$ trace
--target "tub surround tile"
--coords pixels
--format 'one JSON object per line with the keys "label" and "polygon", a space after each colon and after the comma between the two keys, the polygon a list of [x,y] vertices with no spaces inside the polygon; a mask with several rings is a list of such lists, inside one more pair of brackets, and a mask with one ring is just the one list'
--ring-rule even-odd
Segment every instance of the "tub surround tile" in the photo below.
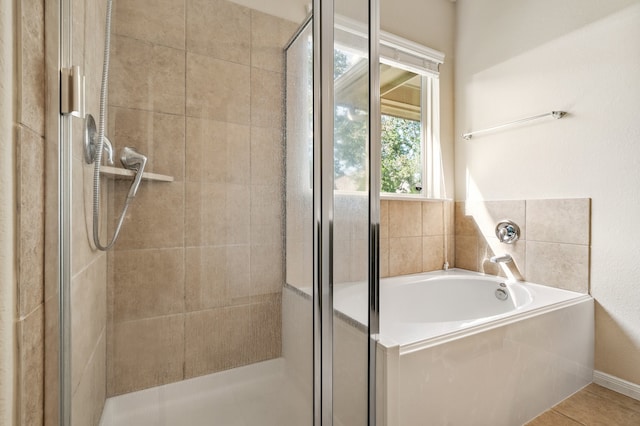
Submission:
{"label": "tub surround tile", "polygon": [[550,242],[587,245],[590,243],[590,199],[583,199],[534,200],[527,201],[527,226],[529,233],[527,240],[532,241]]}
{"label": "tub surround tile", "polygon": [[422,202],[422,235],[425,236],[444,235],[444,217],[443,202]]}
{"label": "tub surround tile", "polygon": [[380,205],[380,239],[389,239],[389,207],[390,201],[381,200]]}
{"label": "tub surround tile", "polygon": [[465,214],[471,216],[480,235],[487,237],[495,237],[495,226],[502,220],[510,220],[516,223],[521,229],[520,239],[526,240],[525,200],[515,200],[513,201],[469,201],[465,202]]}
{"label": "tub surround tile", "polygon": [[[478,272],[482,272],[493,275],[502,276],[507,276],[505,269],[511,271],[515,269],[520,276],[525,276],[526,254],[526,242],[518,240],[516,243],[510,244],[500,243],[496,237],[480,237],[478,240]],[[490,258],[494,256],[501,256],[507,254],[511,255],[513,260],[505,264],[500,265],[490,262]]]}
{"label": "tub surround tile", "polygon": [[158,173],[173,176],[176,181],[184,181],[185,167],[185,120],[182,116],[125,108],[111,108],[109,121],[114,128],[109,134],[113,135],[114,150],[114,161],[119,166],[118,154],[124,146],[134,147],[140,152],[147,156],[145,171]]}
{"label": "tub surround tile", "polygon": [[127,321],[180,313],[184,310],[185,267],[184,262],[184,248],[170,249],[122,250],[115,251],[112,259],[114,267],[113,286],[113,319],[117,322]]}
{"label": "tub surround tile", "polygon": [[[186,116],[197,117],[246,125],[250,124],[251,105],[253,101],[250,96],[252,88],[252,79],[249,66],[248,66],[187,52],[186,97]],[[273,108],[272,99],[269,107]]]}
{"label": "tub surround tile", "polygon": [[441,203],[443,203],[444,224],[443,235],[455,235],[455,202],[449,200],[445,200]]}
{"label": "tub surround tile", "polygon": [[183,379],[184,349],[184,314],[175,315],[115,324],[113,330],[113,343],[110,348],[109,365],[109,388],[108,395],[112,396],[176,381]]}
{"label": "tub surround tile", "polygon": [[447,260],[449,268],[457,267],[455,262],[456,254],[456,239],[455,235],[451,234],[446,236],[445,237],[446,248],[447,256]]}
{"label": "tub surround tile", "polygon": [[473,218],[471,214],[467,212],[465,202],[455,202],[454,221],[455,228],[455,232],[456,236],[474,236],[478,235],[478,230],[477,225]]}
{"label": "tub surround tile", "polygon": [[405,237],[401,238],[389,238],[389,270],[390,276],[403,275],[421,272],[423,263],[422,250],[422,237]]}
{"label": "tub surround tile", "polygon": [[456,267],[473,271],[478,271],[478,238],[474,236],[468,236],[456,235],[455,246],[455,263]]}
{"label": "tub surround tile", "polygon": [[223,0],[187,0],[187,50],[199,54],[226,61],[249,65],[251,60],[251,10],[232,2]]}
{"label": "tub surround tile", "polygon": [[444,236],[440,235],[441,236],[428,236],[422,237],[422,253],[423,257],[422,264],[422,271],[425,272],[439,270],[443,269],[444,259]]}
{"label": "tub surround tile", "polygon": [[115,35],[113,39],[113,49],[109,101],[111,106],[118,106],[172,114],[184,114],[185,102],[185,51],[153,44],[123,36]]}
{"label": "tub surround tile", "polygon": [[[444,262],[444,242],[446,225],[448,251],[449,265],[453,268],[455,251],[453,216],[453,202],[431,200],[427,201],[415,200],[406,201],[398,200],[381,200],[380,208],[381,238],[381,277],[442,269]],[[422,236],[419,246],[414,244],[416,251],[409,255],[406,238]],[[366,223],[361,234],[366,237]],[[352,215],[363,214],[358,212],[351,212]],[[400,266],[407,261],[410,265]],[[402,244],[399,239],[406,240]],[[419,263],[415,255],[420,257]]]}
{"label": "tub surround tile", "polygon": [[390,238],[407,237],[418,237],[422,236],[422,203],[409,201],[390,201],[389,208],[389,234]]}
{"label": "tub surround tile", "polygon": [[[590,207],[590,199],[563,199],[557,200],[495,201],[455,202],[455,251],[456,267],[501,276],[512,275],[529,281],[584,293],[588,293],[589,281]],[[500,243],[494,235],[495,224],[502,219],[511,219],[521,227],[521,236],[515,244]],[[489,262],[490,256],[508,254],[515,258],[513,262],[500,267]],[[473,239],[478,240],[474,248]],[[571,231],[563,232],[568,227]]]}
{"label": "tub surround tile", "polygon": [[185,49],[185,2],[170,0],[119,0],[115,3],[114,14],[114,30],[115,34],[121,35],[179,49]]}
{"label": "tub surround tile", "polygon": [[583,293],[589,293],[589,250],[588,246],[527,241],[526,246],[527,255],[526,276],[528,281]]}

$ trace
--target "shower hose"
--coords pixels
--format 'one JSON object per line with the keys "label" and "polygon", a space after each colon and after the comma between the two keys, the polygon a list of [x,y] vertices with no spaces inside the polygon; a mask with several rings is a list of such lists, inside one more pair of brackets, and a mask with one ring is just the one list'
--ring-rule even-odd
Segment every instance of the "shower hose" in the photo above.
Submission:
{"label": "shower hose", "polygon": [[111,27],[112,5],[112,0],[107,0],[106,21],[104,55],[100,95],[98,129],[96,153],[94,163],[93,188],[93,238],[96,248],[103,251],[106,251],[113,247],[119,235],[126,212],[133,197],[127,197],[118,221],[112,240],[105,245],[101,243],[99,234],[100,212],[100,169],[104,144],[105,130],[105,120],[107,100],[109,71]]}

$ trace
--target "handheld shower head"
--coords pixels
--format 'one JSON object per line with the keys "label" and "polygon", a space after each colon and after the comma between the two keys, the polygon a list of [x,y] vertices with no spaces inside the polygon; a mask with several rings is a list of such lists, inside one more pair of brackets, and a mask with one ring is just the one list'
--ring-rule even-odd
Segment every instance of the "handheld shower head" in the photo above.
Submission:
{"label": "handheld shower head", "polygon": [[120,160],[124,168],[131,170],[135,170],[136,174],[134,180],[131,185],[127,198],[128,199],[133,199],[136,195],[143,175],[147,160],[146,156],[138,152],[135,148],[129,147],[125,147],[122,151]]}

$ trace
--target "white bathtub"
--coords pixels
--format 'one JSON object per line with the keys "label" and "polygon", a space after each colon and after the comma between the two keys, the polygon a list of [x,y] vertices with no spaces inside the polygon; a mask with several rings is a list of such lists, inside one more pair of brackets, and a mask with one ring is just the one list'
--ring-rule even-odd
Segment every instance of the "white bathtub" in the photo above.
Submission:
{"label": "white bathtub", "polygon": [[[455,269],[451,270],[381,279],[381,326],[378,350],[378,425],[471,425],[511,426],[523,424],[591,382],[593,369],[593,301],[590,296],[529,283],[510,282],[500,278]],[[366,398],[361,398],[361,390],[366,388],[366,342],[367,296],[365,283],[336,284],[334,291],[336,318],[334,322],[334,346],[340,355],[334,362],[334,410],[341,424],[366,424],[360,413],[366,413]],[[298,318],[307,308],[292,308],[297,304],[310,304],[310,299],[298,290],[287,287],[283,295],[283,356],[298,365],[304,364],[290,348],[292,343],[306,338],[287,326],[288,318],[294,309]],[[496,290],[503,290],[508,296],[505,301],[496,298]]]}
{"label": "white bathtub", "polygon": [[[589,297],[582,294],[531,283],[510,281],[505,278],[479,274],[463,270],[453,269],[448,271],[440,271],[381,279],[380,332],[387,342],[392,341],[403,347],[433,338],[458,336],[460,331],[476,332],[533,314]],[[334,293],[334,309],[363,325],[367,323],[367,301],[366,283],[337,284]],[[496,291],[507,297],[503,300],[497,298]]]}

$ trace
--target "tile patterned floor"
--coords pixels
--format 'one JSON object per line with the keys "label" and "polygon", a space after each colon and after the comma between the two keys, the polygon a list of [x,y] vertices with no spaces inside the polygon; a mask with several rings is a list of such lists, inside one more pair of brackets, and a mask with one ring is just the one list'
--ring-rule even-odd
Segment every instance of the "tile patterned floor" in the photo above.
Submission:
{"label": "tile patterned floor", "polygon": [[579,392],[555,406],[527,424],[526,426],[605,426],[640,426],[640,401],[633,399],[592,383]]}

